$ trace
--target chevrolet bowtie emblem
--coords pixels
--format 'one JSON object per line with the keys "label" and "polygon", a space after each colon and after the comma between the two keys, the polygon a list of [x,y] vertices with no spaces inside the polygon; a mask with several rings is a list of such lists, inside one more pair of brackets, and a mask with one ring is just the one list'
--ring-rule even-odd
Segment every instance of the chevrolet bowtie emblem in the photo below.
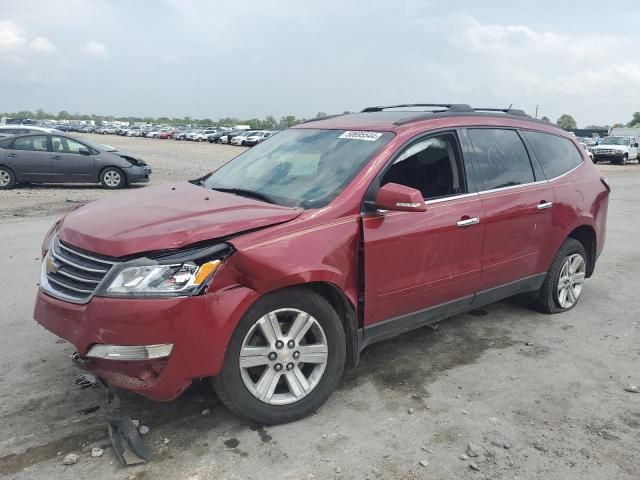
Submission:
{"label": "chevrolet bowtie emblem", "polygon": [[45,269],[47,274],[54,274],[58,271],[59,267],[59,265],[54,262],[49,255],[46,258],[46,262]]}

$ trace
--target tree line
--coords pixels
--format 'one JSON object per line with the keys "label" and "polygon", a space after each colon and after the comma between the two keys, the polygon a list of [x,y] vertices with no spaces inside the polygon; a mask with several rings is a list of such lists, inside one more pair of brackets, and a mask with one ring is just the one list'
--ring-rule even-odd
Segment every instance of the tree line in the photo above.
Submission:
{"label": "tree line", "polygon": [[[573,117],[569,114],[563,114],[557,119],[556,124],[562,128],[566,130],[577,129],[577,123]],[[635,112],[632,116],[632,118],[626,125],[622,123],[616,123],[610,127],[616,128],[621,127],[636,127],[640,128],[640,112]],[[589,125],[585,127],[585,129],[604,130],[608,129],[610,126],[606,125],[606,126]],[[542,117],[542,121],[543,120],[549,121],[548,117]]]}
{"label": "tree line", "polygon": [[[178,125],[187,125],[200,127],[241,125],[249,125],[251,129],[265,129],[269,130],[289,128],[308,119],[287,115],[276,119],[272,114],[262,118],[241,119],[230,117],[216,119],[206,118],[199,119],[187,116],[183,117],[152,117],[96,115],[80,114],[76,113],[72,114],[67,111],[61,111],[57,114],[46,112],[41,108],[34,112],[26,110],[17,112],[2,113],[1,116],[12,118],[37,120],[44,121],[48,120],[67,121],[73,120],[92,121],[99,125],[115,121],[128,122],[132,124],[136,122],[177,126]],[[564,113],[556,120],[556,124],[566,130],[577,129],[577,123],[572,115]],[[635,112],[626,127],[640,127],[640,112]],[[585,129],[608,129],[609,126],[588,125]],[[328,115],[323,112],[318,112],[314,118],[321,118]],[[623,123],[615,123],[613,127],[625,127]],[[549,117],[543,116],[541,120],[550,121]],[[352,112],[345,111],[342,113],[347,114]]]}
{"label": "tree line", "polygon": [[[119,116],[71,113],[64,110],[56,114],[39,109],[34,112],[26,110],[15,112],[0,113],[0,116],[11,118],[45,121],[49,120],[64,121],[92,121],[99,125],[116,121],[127,122],[131,124],[138,122],[176,126],[181,125],[187,125],[201,127],[208,127],[242,125],[249,125],[251,129],[260,129],[271,130],[288,128],[306,120],[292,115],[283,116],[278,119],[272,115],[261,118],[240,119],[231,117],[221,118],[214,120],[210,118],[175,117],[127,116]],[[321,118],[328,115],[323,112],[318,112],[314,118]],[[346,111],[342,113],[352,113]]]}

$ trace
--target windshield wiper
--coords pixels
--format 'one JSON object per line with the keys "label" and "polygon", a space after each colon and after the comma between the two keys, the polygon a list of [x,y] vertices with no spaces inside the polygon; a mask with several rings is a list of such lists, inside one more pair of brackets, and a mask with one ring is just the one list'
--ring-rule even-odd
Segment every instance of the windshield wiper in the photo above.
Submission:
{"label": "windshield wiper", "polygon": [[253,198],[272,204],[277,204],[271,197],[260,192],[255,191],[248,189],[235,188],[219,187],[213,187],[212,190],[218,191],[235,194],[241,196]]}

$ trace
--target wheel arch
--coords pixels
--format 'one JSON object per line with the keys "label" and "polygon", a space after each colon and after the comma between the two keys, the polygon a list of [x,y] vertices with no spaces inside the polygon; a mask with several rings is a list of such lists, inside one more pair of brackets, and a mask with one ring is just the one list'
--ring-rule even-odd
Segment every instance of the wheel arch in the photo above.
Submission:
{"label": "wheel arch", "polygon": [[336,312],[342,324],[345,335],[347,355],[347,363],[351,366],[356,367],[359,361],[358,328],[354,306],[342,289],[336,285],[332,283],[324,281],[313,281],[309,282],[292,284],[260,294],[252,303],[254,303],[261,297],[293,289],[306,289],[312,291],[326,300]]}
{"label": "wheel arch", "polygon": [[575,228],[568,234],[567,238],[572,238],[580,242],[583,246],[587,255],[587,269],[586,274],[587,278],[591,276],[595,267],[597,239],[595,229],[590,225],[583,224]]}

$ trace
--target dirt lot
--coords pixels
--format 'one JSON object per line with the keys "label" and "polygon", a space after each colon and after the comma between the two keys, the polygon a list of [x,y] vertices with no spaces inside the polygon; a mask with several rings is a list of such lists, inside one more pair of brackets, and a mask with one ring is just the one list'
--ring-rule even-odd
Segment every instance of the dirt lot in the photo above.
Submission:
{"label": "dirt lot", "polygon": [[[0,331],[4,340],[0,356],[0,477],[23,479],[71,478],[114,479],[182,478],[187,479],[416,479],[640,479],[640,395],[623,390],[629,383],[640,384],[640,300],[636,289],[640,278],[639,221],[640,166],[634,164],[623,167],[601,166],[613,185],[606,249],[575,310],[552,317],[531,311],[523,301],[506,301],[443,322],[436,331],[427,328],[372,346],[364,352],[360,367],[347,373],[339,390],[314,416],[292,424],[265,428],[239,420],[220,405],[205,382],[196,384],[174,403],[157,404],[132,395],[123,396],[130,413],[151,429],[146,438],[156,457],[149,465],[120,468],[107,443],[96,390],[83,391],[74,386],[76,371],[67,357],[74,349],[36,325],[31,315],[38,274],[41,237],[59,214],[77,202],[115,194],[98,188],[40,187],[0,193],[0,256],[6,268],[0,279]],[[241,150],[233,147],[120,137],[98,139],[143,156],[155,171],[152,184],[195,177],[218,166]],[[478,447],[478,456],[469,460],[460,459],[470,441]],[[69,452],[81,454],[77,464],[65,467],[61,459]],[[88,452],[94,446],[105,446],[104,456],[92,459]]]}

